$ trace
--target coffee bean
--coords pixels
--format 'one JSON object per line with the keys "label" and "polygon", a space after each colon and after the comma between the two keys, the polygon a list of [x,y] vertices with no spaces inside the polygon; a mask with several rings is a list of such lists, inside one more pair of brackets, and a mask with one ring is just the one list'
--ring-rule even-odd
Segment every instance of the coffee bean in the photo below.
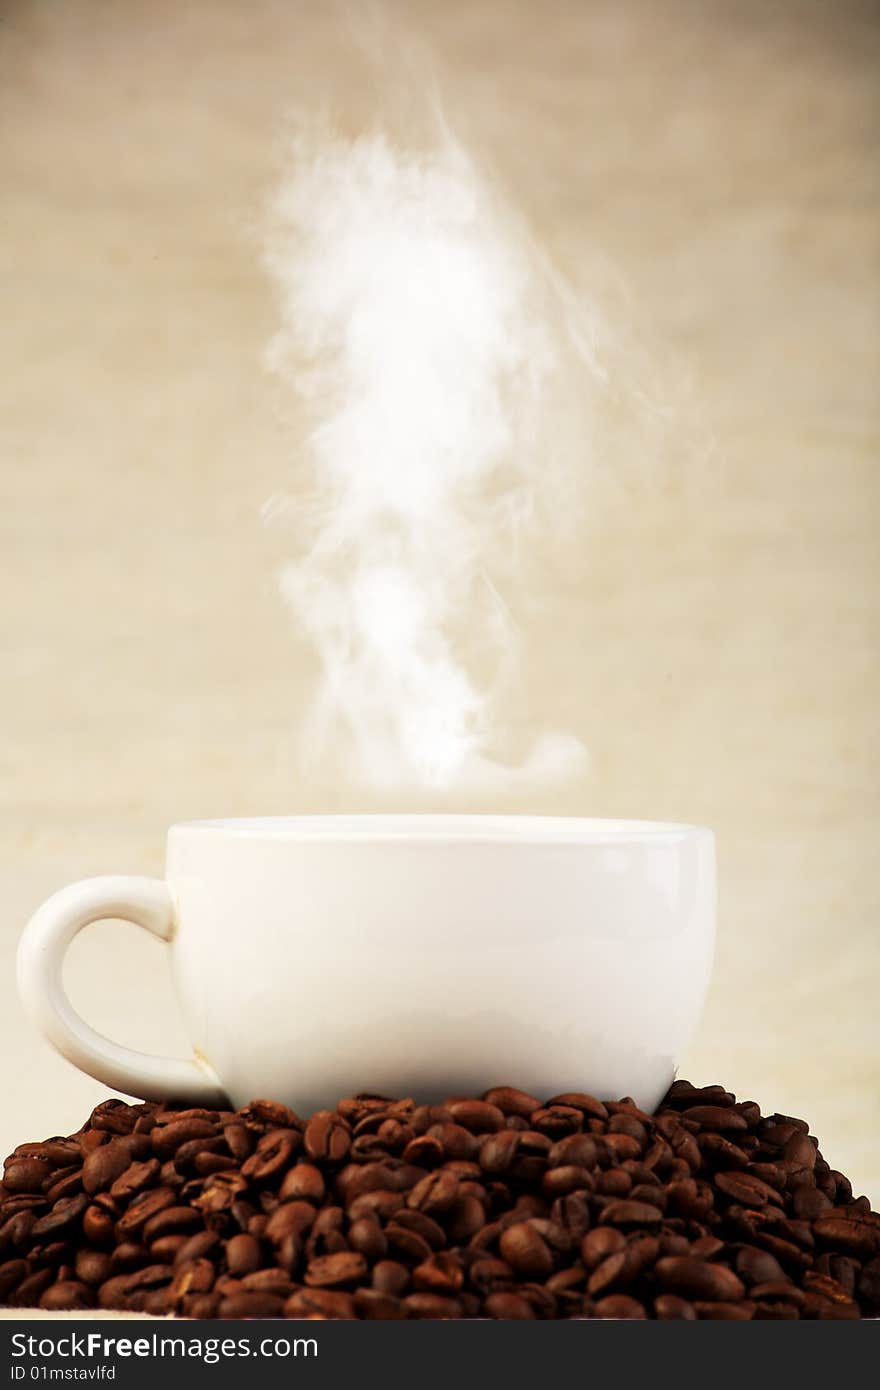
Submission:
{"label": "coffee bean", "polygon": [[7,1161],[3,1176],[3,1183],[8,1193],[31,1193],[40,1189],[45,1178],[52,1171],[48,1162],[40,1158],[24,1158]]}
{"label": "coffee bean", "polygon": [[269,1129],[291,1129],[302,1131],[303,1124],[298,1115],[292,1109],[270,1099],[257,1099],[250,1102],[239,1114],[241,1119],[248,1127],[260,1132]]}
{"label": "coffee bean", "polygon": [[427,1133],[440,1143],[445,1159],[467,1159],[478,1152],[481,1144],[480,1138],[461,1125],[456,1124],[451,1120],[433,1124]]}
{"label": "coffee bean", "polygon": [[44,1240],[48,1238],[56,1239],[62,1235],[67,1236],[81,1226],[81,1220],[89,1205],[89,1199],[84,1193],[77,1196],[62,1199],[54,1204],[50,1212],[36,1220],[30,1230],[30,1237],[32,1241]]}
{"label": "coffee bean", "polygon": [[500,1110],[506,1116],[518,1116],[528,1119],[533,1112],[541,1108],[540,1100],[522,1091],[509,1087],[496,1087],[485,1093],[483,1099]]}
{"label": "coffee bean", "polygon": [[324,1178],[319,1168],[313,1164],[305,1162],[297,1162],[286,1174],[279,1190],[279,1195],[282,1201],[290,1199],[304,1199],[319,1205],[324,1198],[326,1187]]}
{"label": "coffee bean", "polygon": [[269,1130],[260,1137],[255,1150],[242,1164],[241,1175],[254,1183],[265,1183],[270,1181],[288,1168],[291,1159],[299,1143],[299,1136],[292,1130]]}
{"label": "coffee bean", "polygon": [[441,1213],[448,1210],[456,1199],[459,1191],[459,1182],[455,1175],[441,1169],[430,1174],[415,1185],[406,1200],[406,1206],[429,1213]]}
{"label": "coffee bean", "polygon": [[602,1196],[610,1198],[624,1198],[628,1196],[632,1189],[633,1184],[631,1174],[622,1168],[611,1168],[596,1174],[594,1182],[594,1190]]}
{"label": "coffee bean", "polygon": [[704,1301],[696,1300],[693,1305],[699,1320],[750,1320],[755,1316],[756,1304],[750,1301],[735,1302],[715,1301]]}
{"label": "coffee bean", "polygon": [[306,1269],[305,1282],[309,1287],[325,1287],[346,1284],[354,1284],[366,1276],[368,1266],[364,1256],[355,1251],[346,1251],[320,1257],[311,1261]]}
{"label": "coffee bean", "polygon": [[213,1137],[217,1131],[216,1126],[208,1120],[194,1116],[173,1119],[167,1124],[156,1127],[150,1134],[153,1152],[161,1161],[170,1159],[181,1145],[195,1139]]}
{"label": "coffee bean", "polygon": [[519,1293],[509,1292],[496,1292],[488,1295],[485,1301],[484,1307],[486,1315],[493,1319],[506,1320],[534,1320],[536,1316],[534,1309],[529,1301]]}
{"label": "coffee bean", "polygon": [[117,1224],[118,1234],[128,1237],[135,1233],[140,1233],[148,1221],[160,1211],[175,1204],[175,1192],[167,1187],[161,1187],[141,1194],[135,1198]]}
{"label": "coffee bean", "polygon": [[201,1218],[199,1211],[187,1206],[172,1206],[165,1207],[143,1224],[142,1237],[145,1244],[150,1245],[155,1241],[163,1237],[188,1231],[194,1226],[200,1224]]}
{"label": "coffee bean", "polygon": [[660,1209],[645,1202],[626,1200],[610,1202],[604,1209],[600,1218],[601,1224],[608,1224],[625,1228],[653,1226],[660,1223],[662,1216]]}
{"label": "coffee bean", "polygon": [[462,1305],[456,1298],[443,1296],[431,1293],[417,1292],[406,1296],[403,1301],[409,1315],[418,1319],[436,1319],[455,1318],[461,1316]]}
{"label": "coffee bean", "polygon": [[473,1196],[466,1195],[457,1197],[445,1214],[444,1219],[451,1242],[466,1245],[473,1235],[486,1224],[486,1212],[483,1203]]}
{"label": "coffee bean", "polygon": [[193,1260],[212,1255],[220,1243],[219,1237],[215,1231],[204,1230],[196,1233],[185,1240],[178,1250],[174,1258],[174,1264],[179,1265],[189,1260]]}
{"label": "coffee bean", "polygon": [[460,1260],[453,1254],[440,1251],[414,1268],[412,1275],[413,1283],[416,1289],[439,1294],[455,1294],[462,1288],[464,1281],[464,1273]]}
{"label": "coffee bean", "polygon": [[527,1222],[520,1222],[509,1227],[501,1234],[499,1245],[501,1256],[518,1274],[528,1277],[545,1277],[550,1274],[553,1268],[553,1257],[544,1239]]}
{"label": "coffee bean", "polygon": [[[150,1187],[157,1182],[160,1169],[159,1161],[154,1157],[145,1161],[130,1163],[112,1183],[109,1190],[112,1198],[121,1201],[125,1201]],[[87,1162],[105,1152],[101,1148]]]}
{"label": "coffee bean", "polygon": [[102,1285],[110,1276],[110,1257],[105,1250],[91,1250],[85,1249],[77,1252],[76,1261],[76,1277],[84,1284]]}
{"label": "coffee bean", "polygon": [[478,1158],[481,1169],[488,1174],[503,1174],[509,1171],[518,1150],[520,1137],[518,1132],[507,1129],[500,1133],[491,1135],[484,1140],[480,1146]]}
{"label": "coffee bean", "polygon": [[84,1191],[92,1196],[109,1189],[131,1164],[130,1154],[117,1142],[110,1142],[88,1154],[82,1166],[82,1183]]}
{"label": "coffee bean", "polygon": [[210,1291],[216,1278],[216,1271],[210,1260],[203,1258],[183,1262],[175,1271],[173,1279],[169,1287],[169,1303],[176,1307],[188,1294],[204,1293]]}
{"label": "coffee bean", "polygon": [[0,1264],[0,1306],[4,1303],[9,1295],[17,1288],[28,1275],[28,1266],[25,1259],[12,1259]]}
{"label": "coffee bean", "polygon": [[220,1317],[231,1318],[265,1318],[278,1316],[283,1312],[284,1302],[282,1298],[265,1293],[243,1291],[223,1298],[219,1304],[218,1313]]}
{"label": "coffee bean", "polygon": [[710,1264],[692,1257],[680,1256],[666,1256],[658,1261],[655,1272],[658,1280],[664,1290],[695,1300],[735,1300],[743,1297],[745,1292],[743,1283],[732,1271],[722,1266]]}
{"label": "coffee bean", "polygon": [[38,1305],[43,1309],[53,1311],[67,1311],[94,1308],[96,1299],[94,1290],[83,1283],[73,1280],[65,1280],[51,1285],[43,1292]]}
{"label": "coffee bean", "polygon": [[351,1144],[350,1128],[338,1113],[330,1111],[319,1111],[314,1114],[306,1125],[303,1140],[306,1152],[311,1159],[332,1163],[340,1163],[347,1157]]}
{"label": "coffee bean", "polygon": [[316,1211],[312,1203],[299,1200],[285,1203],[276,1207],[267,1220],[263,1232],[266,1240],[276,1245],[290,1235],[302,1237],[310,1230],[315,1221]]}
{"label": "coffee bean", "polygon": [[691,1303],[673,1294],[661,1294],[654,1301],[655,1316],[661,1320],[697,1320],[697,1313]]}
{"label": "coffee bean", "polygon": [[621,1294],[606,1296],[594,1305],[594,1313],[601,1318],[622,1319],[644,1319],[647,1315],[644,1307],[637,1299]]}
{"label": "coffee bean", "polygon": [[831,1212],[823,1213],[814,1221],[812,1229],[816,1237],[824,1246],[833,1248],[860,1259],[870,1258],[880,1251],[880,1229],[849,1209],[834,1208]]}
{"label": "coffee bean", "polygon": [[487,1101],[473,1100],[462,1100],[451,1104],[449,1108],[454,1122],[475,1134],[485,1134],[497,1132],[503,1128],[505,1120],[504,1112],[497,1106]]}
{"label": "coffee bean", "polygon": [[455,1094],[439,1106],[360,1095],[302,1121],[288,1108],[260,1100],[238,1112],[114,1102],[101,1107],[76,1136],[20,1146],[4,1165],[13,1182],[0,1182],[0,1301],[58,1309],[89,1306],[189,1316],[414,1317],[655,1317],[659,1319],[847,1319],[880,1309],[880,1218],[821,1157],[805,1123],[779,1114],[763,1119],[755,1102],[738,1102],[725,1090],[677,1083],[655,1117],[626,1099],[606,1104],[575,1092],[546,1100],[498,1087],[478,1099]]}
{"label": "coffee bean", "polygon": [[716,1105],[695,1105],[682,1111],[683,1119],[695,1122],[701,1126],[721,1134],[744,1132],[748,1129],[747,1120],[734,1109]]}
{"label": "coffee bean", "polygon": [[548,1162],[551,1168],[566,1166],[575,1166],[591,1172],[596,1167],[598,1160],[598,1148],[594,1138],[587,1134],[573,1134],[565,1137],[553,1144],[548,1154]]}
{"label": "coffee bean", "polygon": [[715,1185],[719,1190],[737,1202],[754,1208],[764,1206],[767,1202],[780,1203],[782,1199],[776,1190],[751,1174],[738,1171],[717,1172],[714,1179]]}
{"label": "coffee bean", "polygon": [[415,1232],[423,1238],[432,1249],[436,1250],[440,1249],[446,1245],[446,1236],[442,1226],[435,1220],[422,1211],[404,1208],[395,1213],[394,1225]]}

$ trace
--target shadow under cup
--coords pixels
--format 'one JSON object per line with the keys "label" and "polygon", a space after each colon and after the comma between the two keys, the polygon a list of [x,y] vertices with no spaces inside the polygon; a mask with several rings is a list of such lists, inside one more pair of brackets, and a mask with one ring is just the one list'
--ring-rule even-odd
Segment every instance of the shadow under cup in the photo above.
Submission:
{"label": "shadow under cup", "polygon": [[[644,1110],[656,1108],[696,1027],[709,980],[715,933],[715,858],[712,832],[686,825],[559,818],[416,816],[305,817],[197,822],[173,826],[169,832],[166,881],[118,876],[84,881],[55,895],[30,921],[19,950],[19,985],[28,1012],[64,1056],[114,1089],[145,1098],[216,1104],[227,1095],[236,1107],[262,1095],[307,1112],[359,1091],[436,1101],[450,1094],[479,1094],[493,1085],[510,1084],[544,1098],[573,1089],[610,1099],[630,1094]],[[105,916],[132,921],[166,940],[194,1055],[186,1059],[154,1058],[110,1043],[74,1013],[61,985],[62,956],[77,930]]]}

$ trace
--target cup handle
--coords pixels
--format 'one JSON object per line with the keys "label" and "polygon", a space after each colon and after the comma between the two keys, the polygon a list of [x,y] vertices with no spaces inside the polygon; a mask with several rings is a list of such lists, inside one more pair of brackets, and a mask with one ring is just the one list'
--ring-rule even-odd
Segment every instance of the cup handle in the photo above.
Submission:
{"label": "cup handle", "polygon": [[148,1100],[175,1100],[216,1107],[227,1103],[219,1078],[202,1057],[175,1059],[149,1055],[112,1042],[90,1027],[74,1010],[64,990],[62,974],[65,954],[74,937],[86,926],[102,919],[120,919],[137,925],[167,943],[175,930],[174,908],[169,888],[163,880],[134,876],[104,876],[81,881],[54,894],[32,917],[22,936],[16,960],[19,992],[28,1016],[62,1055],[89,1075],[113,1089]]}

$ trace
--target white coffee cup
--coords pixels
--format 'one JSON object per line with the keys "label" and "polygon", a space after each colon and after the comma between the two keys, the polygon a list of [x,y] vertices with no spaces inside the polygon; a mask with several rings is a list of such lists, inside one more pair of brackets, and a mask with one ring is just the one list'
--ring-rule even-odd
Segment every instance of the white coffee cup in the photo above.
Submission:
{"label": "white coffee cup", "polygon": [[[710,975],[715,925],[714,838],[709,830],[684,825],[558,818],[409,815],[401,816],[327,816],[209,821],[174,825],[169,832],[166,880],[119,876],[86,880],[58,892],[34,915],[23,935],[18,954],[18,983],[26,1011],[60,1052],[87,1073],[124,1094],[210,1105],[268,1096],[306,1112],[356,1092],[414,1096],[426,1102],[509,1083],[543,1098],[572,1089],[612,1098],[630,1094],[642,1108],[653,1109],[672,1080],[701,1010]],[[99,1035],[75,1013],[62,987],[62,965],[67,947],[83,926],[105,918],[130,921],[166,941],[193,1049],[193,1057],[175,1060],[134,1052]]]}

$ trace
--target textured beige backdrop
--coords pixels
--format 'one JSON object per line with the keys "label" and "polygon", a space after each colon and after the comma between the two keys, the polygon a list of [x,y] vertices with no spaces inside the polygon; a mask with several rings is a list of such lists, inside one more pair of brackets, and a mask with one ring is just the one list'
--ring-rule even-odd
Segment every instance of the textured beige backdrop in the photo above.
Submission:
{"label": "textured beige backdrop", "polygon": [[[667,415],[633,429],[618,492],[599,494],[581,554],[535,561],[545,618],[529,625],[524,697],[536,714],[579,732],[593,751],[592,781],[521,802],[520,809],[691,819],[715,826],[720,843],[721,934],[712,996],[684,1072],[810,1119],[830,1160],[880,1203],[878,674],[880,266],[878,235],[878,8],[871,4],[629,0],[403,0],[387,9],[436,52],[452,120],[471,133],[563,268],[587,285],[614,318],[637,385],[655,372]],[[0,330],[3,605],[0,984],[0,1149],[76,1126],[103,1090],[55,1056],[21,1017],[12,979],[16,937],[27,916],[52,889],[95,872],[161,873],[165,825],[192,816],[353,809],[380,804],[328,772],[300,780],[293,749],[314,665],[290,630],[274,586],[279,542],[260,527],[259,503],[284,484],[293,445],[260,357],[276,322],[271,292],[259,267],[255,227],[277,167],[279,131],[288,109],[323,102],[353,131],[377,109],[377,82],[324,3],[231,0],[5,0],[0,12],[0,251],[4,291]],[[153,1050],[183,1048],[161,948],[133,930],[102,924],[77,941],[67,974],[73,999],[110,1035]],[[398,49],[392,44],[379,86],[395,97]]]}

